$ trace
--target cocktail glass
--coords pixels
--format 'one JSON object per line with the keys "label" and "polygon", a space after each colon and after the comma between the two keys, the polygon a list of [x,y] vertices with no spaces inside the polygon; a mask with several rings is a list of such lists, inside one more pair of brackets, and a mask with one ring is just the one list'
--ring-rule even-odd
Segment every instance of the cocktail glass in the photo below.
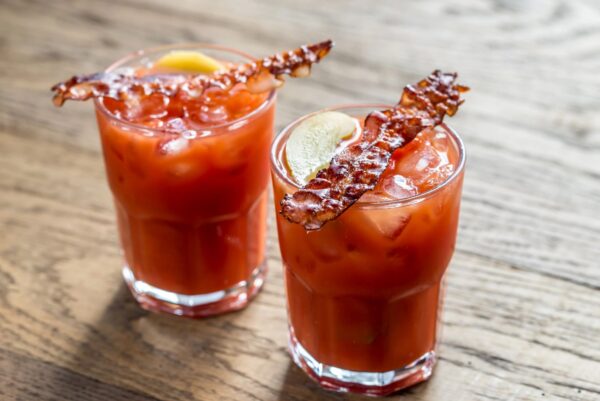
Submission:
{"label": "cocktail glass", "polygon": [[[128,105],[127,113],[138,113],[134,120],[121,118],[106,99],[94,100],[109,184],[113,194],[125,264],[122,275],[137,301],[146,309],[193,317],[212,315],[243,308],[261,288],[266,274],[265,245],[267,188],[269,177],[269,148],[272,138],[276,96],[274,91],[259,96],[242,91],[236,94],[213,98],[210,103],[168,104],[158,97],[142,105]],[[143,74],[159,58],[174,50],[199,51],[224,63],[247,62],[251,57],[239,51],[211,45],[166,46],[137,52],[113,64],[108,71],[132,67]],[[185,111],[178,117],[159,122],[164,113],[171,113],[170,107],[178,107]],[[236,112],[233,117],[223,118],[223,105]],[[192,114],[197,118],[191,131],[188,124]]]}
{"label": "cocktail glass", "polygon": [[[455,247],[465,160],[465,151],[460,137],[448,125],[440,125],[434,134],[447,139],[447,156],[454,167],[453,173],[441,183],[422,193],[400,199],[359,201],[337,218],[315,231],[308,231],[278,215],[277,222],[280,247],[284,266],[289,328],[289,349],[295,363],[325,388],[374,395],[385,395],[428,379],[435,363],[444,290],[444,276]],[[285,159],[286,142],[294,128],[314,113],[290,123],[276,138],[271,148],[271,162],[276,210],[285,193],[294,193],[300,186],[291,178]],[[342,112],[361,119],[374,109],[390,108],[382,105],[355,105],[328,109]]]}

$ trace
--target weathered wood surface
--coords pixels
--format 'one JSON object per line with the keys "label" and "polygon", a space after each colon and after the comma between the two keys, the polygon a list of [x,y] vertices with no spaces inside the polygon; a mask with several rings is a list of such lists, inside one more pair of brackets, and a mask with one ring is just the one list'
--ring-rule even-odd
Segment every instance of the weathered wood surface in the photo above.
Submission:
{"label": "weathered wood surface", "polygon": [[61,110],[51,107],[49,85],[74,73],[95,71],[131,50],[160,44],[195,41],[224,43],[258,55],[329,37],[338,43],[330,58],[315,70],[312,79],[290,82],[280,93],[277,122],[279,129],[292,118],[327,105],[351,102],[395,102],[401,87],[437,67],[459,71],[463,82],[473,86],[466,105],[453,124],[464,136],[469,154],[458,245],[449,275],[441,358],[432,380],[389,399],[422,400],[522,400],[539,399],[600,400],[600,19],[600,3],[595,0],[562,0],[292,1],[161,1],[157,0],[85,1],[3,0],[0,4],[0,317],[0,400],[336,400],[361,398],[322,392],[291,363],[286,351],[286,325],[280,260],[274,229],[270,231],[269,260],[271,271],[267,287],[248,310],[223,317],[194,321],[140,311],[121,282],[119,250],[110,195],[106,185],[91,104],[69,104]]}

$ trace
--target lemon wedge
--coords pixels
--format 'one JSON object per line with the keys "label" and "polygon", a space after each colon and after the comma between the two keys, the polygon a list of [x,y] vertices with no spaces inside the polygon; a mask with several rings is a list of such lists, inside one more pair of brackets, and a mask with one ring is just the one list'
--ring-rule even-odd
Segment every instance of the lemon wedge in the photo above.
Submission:
{"label": "lemon wedge", "polygon": [[293,130],[288,139],[285,150],[287,163],[292,175],[300,184],[304,185],[313,178],[319,170],[327,167],[341,141],[349,137],[360,129],[359,121],[344,113],[333,111],[329,111],[317,114],[303,121]]}
{"label": "lemon wedge", "polygon": [[154,63],[156,67],[172,69],[194,73],[203,73],[208,74],[224,68],[224,66],[216,60],[202,53],[195,51],[182,51],[172,51],[166,54]]}

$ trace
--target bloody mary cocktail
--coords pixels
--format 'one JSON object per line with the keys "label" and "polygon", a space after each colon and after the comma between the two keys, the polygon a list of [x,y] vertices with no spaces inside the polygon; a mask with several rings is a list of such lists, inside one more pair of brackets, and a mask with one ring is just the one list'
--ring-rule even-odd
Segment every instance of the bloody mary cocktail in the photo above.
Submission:
{"label": "bloody mary cocktail", "polygon": [[[96,99],[95,105],[108,179],[114,198],[121,241],[125,259],[124,276],[132,292],[141,305],[149,309],[189,316],[204,316],[241,308],[246,305],[261,287],[266,271],[264,254],[267,192],[269,169],[268,153],[272,137],[275,108],[275,91],[252,94],[243,87],[235,87],[228,91],[208,91],[200,97],[179,98],[154,95],[123,102],[106,97]],[[139,75],[154,74],[187,74],[174,68],[158,66],[155,62],[168,53],[182,47],[168,47],[137,53],[111,66],[108,72],[134,68]],[[213,46],[186,46],[185,51],[199,51],[226,65],[248,61],[249,57],[242,53]]]}
{"label": "bloody mary cocktail", "polygon": [[[443,292],[443,277],[454,250],[463,177],[464,149],[459,136],[445,124],[422,131],[412,142],[394,152],[388,165],[374,189],[366,193],[342,214],[317,230],[309,230],[278,215],[277,222],[280,246],[284,265],[289,323],[290,350],[296,363],[323,386],[334,390],[353,391],[374,395],[384,395],[426,379],[430,376],[434,364]],[[276,209],[286,193],[295,193],[302,185],[292,177],[285,151],[291,132],[310,116],[306,116],[289,125],[276,138],[271,151],[272,171]],[[334,109],[356,118],[360,126],[370,111],[385,108],[379,104]],[[360,133],[341,142],[340,148],[349,146],[360,138]]]}

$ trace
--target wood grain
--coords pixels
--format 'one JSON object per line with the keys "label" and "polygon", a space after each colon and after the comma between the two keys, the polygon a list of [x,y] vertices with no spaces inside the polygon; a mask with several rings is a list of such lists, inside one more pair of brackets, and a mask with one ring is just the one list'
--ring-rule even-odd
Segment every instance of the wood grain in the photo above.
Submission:
{"label": "wood grain", "polygon": [[51,107],[49,86],[71,74],[96,71],[132,50],[169,43],[197,41],[229,45],[260,55],[331,37],[338,45],[308,80],[290,81],[279,95],[277,128],[307,112],[333,104],[357,102],[395,102],[402,86],[437,68],[460,71],[461,80],[473,88],[462,112],[452,122],[467,142],[468,161],[458,245],[449,275],[440,361],[432,380],[391,398],[407,400],[528,400],[539,399],[600,400],[600,68],[600,3],[594,0],[502,0],[346,1],[191,1],[165,2],[157,0],[87,1],[3,0],[0,4],[0,366],[0,399],[5,400],[353,400],[362,398],[323,392],[292,364],[286,352],[286,323],[280,261],[272,215],[269,250],[270,277],[264,290],[247,310],[217,318],[194,321],[140,311],[120,281],[120,256],[110,195],[106,185],[91,104],[69,104],[60,110]]}

